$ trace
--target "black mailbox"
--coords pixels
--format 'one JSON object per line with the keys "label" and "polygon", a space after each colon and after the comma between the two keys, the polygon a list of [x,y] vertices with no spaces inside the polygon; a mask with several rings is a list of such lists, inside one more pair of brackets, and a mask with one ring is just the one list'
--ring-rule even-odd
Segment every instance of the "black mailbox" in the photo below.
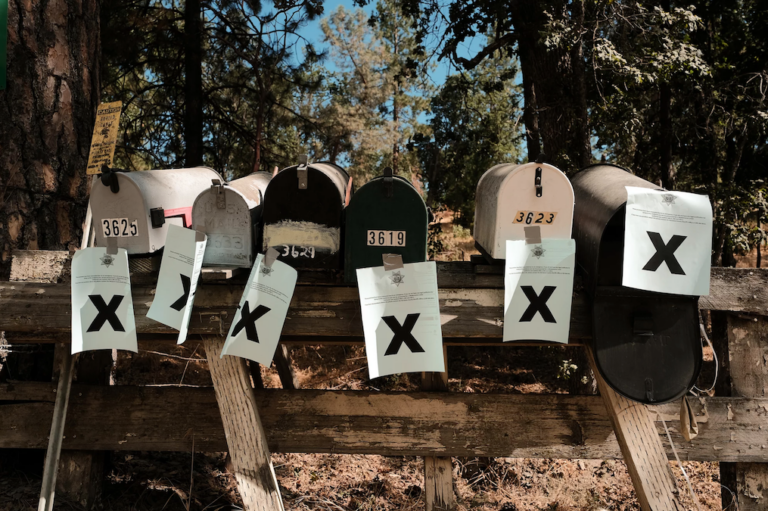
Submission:
{"label": "black mailbox", "polygon": [[349,175],[340,167],[332,163],[322,162],[294,166],[283,169],[271,181],[265,193],[263,215],[264,228],[263,237],[263,249],[273,247],[278,250],[280,260],[296,268],[341,269],[342,225]]}
{"label": "black mailbox", "polygon": [[356,269],[383,265],[382,256],[386,253],[401,254],[404,263],[424,262],[427,258],[428,212],[422,196],[409,181],[399,176],[393,176],[391,168],[386,168],[383,176],[374,178],[359,189],[351,198],[346,210],[344,275],[346,282],[356,283]]}
{"label": "black mailbox", "polygon": [[585,288],[592,302],[593,346],[598,369],[605,380],[614,390],[630,399],[645,403],[661,403],[680,398],[694,385],[701,369],[702,353],[698,315],[698,297],[656,293],[622,287],[625,213],[627,197],[626,186],[662,189],[620,167],[606,164],[597,164],[585,168],[571,179],[575,195],[573,232],[576,243],[577,270],[582,274]]}

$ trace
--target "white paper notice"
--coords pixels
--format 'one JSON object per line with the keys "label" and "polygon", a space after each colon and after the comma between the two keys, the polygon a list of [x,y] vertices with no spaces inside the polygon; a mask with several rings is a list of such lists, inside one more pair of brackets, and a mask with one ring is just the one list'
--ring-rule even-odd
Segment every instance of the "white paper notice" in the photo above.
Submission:
{"label": "white paper notice", "polygon": [[712,234],[712,209],[708,196],[679,192],[658,191],[642,188],[626,187],[628,195],[626,210],[624,256],[623,263],[623,286],[658,292],[687,295],[709,295],[709,289]]}
{"label": "white paper notice", "polygon": [[75,253],[72,260],[72,292],[72,353],[101,349],[121,349],[137,352],[137,340],[131,291],[127,254],[126,249],[119,249],[117,254],[109,255],[104,247],[86,248]]}
{"label": "white paper notice", "polygon": [[436,266],[434,262],[405,264],[403,268],[387,271],[382,267],[358,269],[357,274],[370,378],[399,373],[414,372],[444,372],[445,368],[437,287]]}
{"label": "white paper notice", "polygon": [[252,269],[237,312],[234,318],[222,351],[221,356],[228,355],[243,357],[267,366],[271,363],[280,338],[286,316],[294,291],[297,279],[297,271],[288,265],[276,260],[273,263],[271,268],[264,267],[264,254],[259,254]]}
{"label": "white paper notice", "polygon": [[524,241],[508,240],[506,247],[505,282],[505,309],[503,332],[503,341],[535,340],[568,343],[572,299],[575,259],[575,241],[571,239],[545,239],[539,244],[528,244]]}
{"label": "white paper notice", "polygon": [[195,293],[201,269],[207,238],[204,234],[172,224],[168,229],[154,300],[148,312],[147,317],[171,327],[179,330],[178,345],[186,340],[188,326],[192,311]]}

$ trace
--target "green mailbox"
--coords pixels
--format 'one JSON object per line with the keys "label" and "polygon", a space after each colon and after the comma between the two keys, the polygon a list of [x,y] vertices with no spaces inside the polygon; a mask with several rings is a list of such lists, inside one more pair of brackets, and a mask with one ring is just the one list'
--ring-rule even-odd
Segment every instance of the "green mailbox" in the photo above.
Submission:
{"label": "green mailbox", "polygon": [[399,176],[393,176],[391,168],[386,168],[383,176],[376,177],[364,185],[352,196],[346,209],[345,254],[344,273],[346,282],[352,283],[356,282],[356,269],[383,265],[382,256],[387,253],[398,254],[402,256],[404,264],[427,261],[428,211],[421,195],[409,181]]}

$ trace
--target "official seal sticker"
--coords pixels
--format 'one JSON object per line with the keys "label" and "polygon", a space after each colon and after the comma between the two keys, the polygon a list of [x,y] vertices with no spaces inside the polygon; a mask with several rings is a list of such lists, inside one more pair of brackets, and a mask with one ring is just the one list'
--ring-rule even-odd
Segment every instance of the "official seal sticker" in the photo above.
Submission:
{"label": "official seal sticker", "polygon": [[271,275],[274,271],[272,268],[264,266],[261,267],[260,272],[263,276],[267,277],[271,276]]}
{"label": "official seal sticker", "polygon": [[101,260],[101,264],[107,267],[108,268],[113,265],[114,261],[114,257],[113,256],[108,254],[104,254],[100,259]]}
{"label": "official seal sticker", "polygon": [[669,194],[662,194],[662,203],[669,206],[673,205],[676,199],[675,195]]}
{"label": "official seal sticker", "polygon": [[395,271],[389,278],[390,278],[392,284],[399,287],[399,285],[405,282],[405,276],[400,273],[399,271]]}
{"label": "official seal sticker", "polygon": [[543,247],[542,245],[535,245],[531,251],[531,254],[534,256],[538,259],[540,259],[544,255],[546,251]]}

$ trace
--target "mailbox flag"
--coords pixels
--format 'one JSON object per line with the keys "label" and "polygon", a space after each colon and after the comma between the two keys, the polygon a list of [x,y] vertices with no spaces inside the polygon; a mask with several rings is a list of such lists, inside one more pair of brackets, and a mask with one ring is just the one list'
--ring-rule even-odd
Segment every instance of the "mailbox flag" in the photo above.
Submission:
{"label": "mailbox flag", "polygon": [[72,260],[72,353],[101,349],[121,349],[137,352],[137,340],[131,294],[127,254],[126,249],[118,249],[117,254],[107,254],[107,248],[95,247],[81,250],[75,253]]}
{"label": "mailbox flag", "polygon": [[712,208],[707,196],[680,192],[661,191],[627,186],[627,195],[623,272],[622,284],[627,287],[665,293],[685,295],[709,295],[709,288],[712,232]]}
{"label": "mailbox flag", "polygon": [[520,240],[508,240],[506,244],[505,287],[505,296],[503,341],[535,340],[568,343],[575,262],[575,241],[571,239],[545,239],[536,244]]}
{"label": "mailbox flag", "polygon": [[188,326],[191,315],[197,284],[201,270],[207,237],[202,233],[173,224],[169,226],[154,299],[148,312],[147,317],[179,330],[178,345],[186,340]]}
{"label": "mailbox flag", "polygon": [[267,366],[271,363],[280,338],[287,312],[294,292],[297,279],[297,271],[288,265],[276,260],[268,268],[264,263],[264,254],[258,254],[223,348],[221,356],[230,355],[242,357]]}
{"label": "mailbox flag", "polygon": [[361,303],[363,324],[370,378],[408,372],[443,372],[445,368],[437,287],[436,266],[434,262],[406,263],[402,268],[386,271],[383,266],[356,270]]}

